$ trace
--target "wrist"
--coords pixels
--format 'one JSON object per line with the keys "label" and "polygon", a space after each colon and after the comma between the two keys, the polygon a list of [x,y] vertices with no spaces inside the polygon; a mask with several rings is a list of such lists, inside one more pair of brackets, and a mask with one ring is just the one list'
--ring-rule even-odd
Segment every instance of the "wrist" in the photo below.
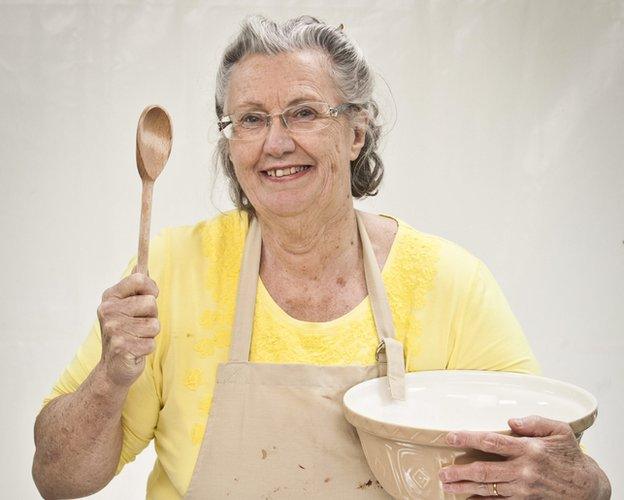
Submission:
{"label": "wrist", "polygon": [[101,402],[104,407],[112,409],[121,409],[128,393],[130,387],[121,386],[115,383],[108,375],[105,366],[99,362],[93,370],[90,376],[89,390],[93,396],[97,401]]}
{"label": "wrist", "polygon": [[586,455],[586,457],[590,462],[592,466],[590,470],[592,470],[592,473],[595,479],[595,484],[594,493],[591,497],[592,500],[609,500],[611,497],[611,485],[609,480],[606,474],[600,467],[594,459]]}
{"label": "wrist", "polygon": [[599,475],[599,484],[597,500],[607,500],[611,499],[611,485],[609,480],[604,471],[598,467]]}

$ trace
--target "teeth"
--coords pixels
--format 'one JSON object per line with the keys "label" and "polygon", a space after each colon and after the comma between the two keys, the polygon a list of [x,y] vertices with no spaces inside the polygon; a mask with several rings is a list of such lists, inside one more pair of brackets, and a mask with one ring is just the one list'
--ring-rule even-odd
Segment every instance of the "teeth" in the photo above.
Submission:
{"label": "teeth", "polygon": [[269,176],[280,177],[294,174],[303,170],[307,167],[304,166],[296,166],[288,168],[280,169],[276,169],[265,171]]}

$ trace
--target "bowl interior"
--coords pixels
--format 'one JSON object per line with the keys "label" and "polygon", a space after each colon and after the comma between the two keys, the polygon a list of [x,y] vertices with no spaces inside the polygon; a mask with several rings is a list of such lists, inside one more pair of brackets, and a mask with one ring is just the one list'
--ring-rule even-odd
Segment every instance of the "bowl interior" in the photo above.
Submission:
{"label": "bowl interior", "polygon": [[457,370],[441,370],[406,373],[406,401],[399,401],[391,398],[386,377],[365,381],[348,390],[344,397],[344,405],[354,413],[375,421],[419,429],[487,431],[504,431],[509,429],[507,422],[509,418],[522,417],[534,414],[570,423],[586,417],[596,411],[597,405],[596,399],[588,392],[574,385],[543,377],[505,372]]}

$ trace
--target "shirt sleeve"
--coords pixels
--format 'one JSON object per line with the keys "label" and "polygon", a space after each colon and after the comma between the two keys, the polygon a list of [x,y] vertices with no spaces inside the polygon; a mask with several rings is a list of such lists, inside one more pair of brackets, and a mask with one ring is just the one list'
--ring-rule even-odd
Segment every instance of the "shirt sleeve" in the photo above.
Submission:
{"label": "shirt sleeve", "polygon": [[[123,444],[116,474],[120,472],[125,464],[134,460],[137,454],[147,446],[154,435],[162,400],[161,373],[160,369],[162,357],[166,351],[168,340],[166,315],[168,314],[166,285],[168,281],[168,231],[163,229],[150,243],[148,270],[149,275],[159,286],[159,294],[157,298],[158,315],[161,325],[161,331],[156,339],[156,349],[147,357],[144,371],[130,388],[122,413]],[[101,355],[101,333],[99,321],[96,317],[87,336],[78,349],[73,359],[63,372],[43,402],[43,407],[56,397],[75,392],[99,362]],[[136,254],[129,262],[120,279],[130,275],[137,262]]]}
{"label": "shirt sleeve", "polygon": [[501,289],[488,268],[478,259],[476,267],[464,301],[459,310],[457,320],[454,325],[454,339],[448,363],[447,369],[465,369],[507,371],[531,374],[541,374],[541,369],[533,354],[526,338]]}

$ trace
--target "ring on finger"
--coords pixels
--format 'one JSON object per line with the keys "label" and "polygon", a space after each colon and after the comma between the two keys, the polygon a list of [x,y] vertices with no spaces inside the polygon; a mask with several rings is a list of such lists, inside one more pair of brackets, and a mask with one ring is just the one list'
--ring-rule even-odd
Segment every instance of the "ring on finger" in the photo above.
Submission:
{"label": "ring on finger", "polygon": [[497,483],[495,482],[493,483],[491,483],[493,496],[499,497],[500,495],[497,488]]}

